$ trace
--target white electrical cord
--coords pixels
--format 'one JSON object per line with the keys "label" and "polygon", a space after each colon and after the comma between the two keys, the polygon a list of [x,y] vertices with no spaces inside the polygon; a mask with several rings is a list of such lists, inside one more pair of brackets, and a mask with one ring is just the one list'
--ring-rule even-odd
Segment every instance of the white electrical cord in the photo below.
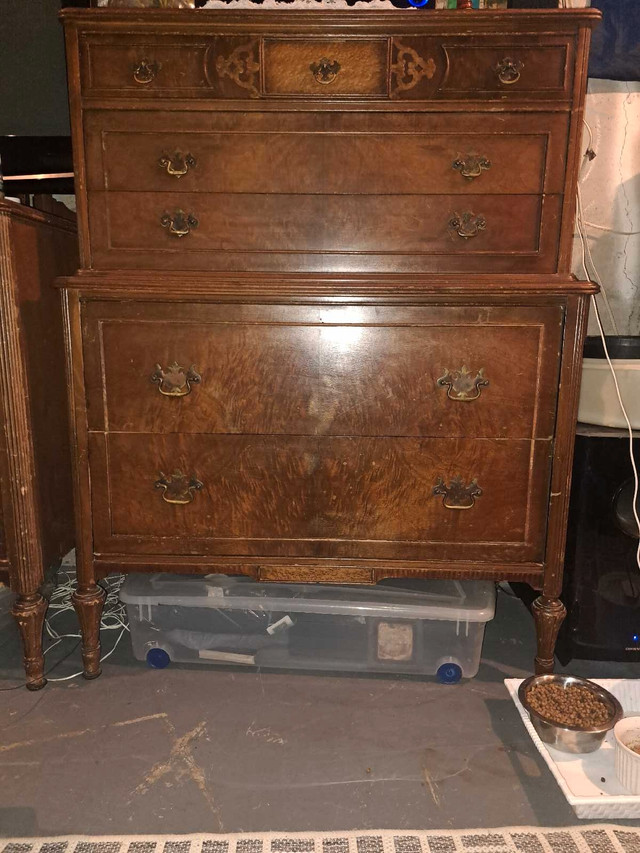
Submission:
{"label": "white electrical cord", "polygon": [[[71,598],[75,585],[75,577],[67,571],[61,571],[58,575],[58,583],[51,596],[45,626],[46,634],[55,641],[45,650],[46,654],[67,638],[81,639],[81,633],[59,633],[53,625],[53,620],[63,613],[74,612]],[[119,591],[124,579],[123,574],[107,578],[103,583],[106,591],[106,597],[101,619],[100,627],[101,631],[116,631],[120,632],[111,650],[101,657],[102,662],[112,655],[125,633],[129,630],[125,606],[119,599]],[[82,675],[82,670],[67,676],[47,679],[51,682],[59,682],[71,680]]]}
{"label": "white electrical cord", "polygon": [[[591,295],[591,302],[601,338],[606,359],[610,370],[619,404],[627,427],[629,442],[629,454],[634,480],[634,490],[632,502],[632,512],[640,534],[640,519],[638,509],[638,498],[640,487],[637,463],[635,459],[633,443],[634,439],[633,428],[623,401],[617,377],[608,349],[600,313],[595,296]],[[600,292],[609,313],[614,332],[618,336],[617,326],[606,294],[606,290],[600,278],[591,253],[585,228],[580,187],[578,184],[577,189],[577,209],[576,224],[581,243],[582,253],[582,264],[586,279],[595,281],[600,287]],[[583,120],[589,135],[590,141],[585,157],[591,159],[593,154],[593,135],[590,127],[587,122]],[[640,536],[636,552],[636,562],[640,571]],[[587,258],[591,269],[591,273],[587,266]]]}

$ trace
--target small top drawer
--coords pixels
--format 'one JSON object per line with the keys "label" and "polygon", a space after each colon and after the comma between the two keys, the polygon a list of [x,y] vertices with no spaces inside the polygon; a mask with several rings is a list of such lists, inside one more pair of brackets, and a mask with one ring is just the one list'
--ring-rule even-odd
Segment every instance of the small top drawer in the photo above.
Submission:
{"label": "small top drawer", "polygon": [[196,40],[187,36],[180,38],[164,38],[156,35],[134,38],[128,35],[105,35],[93,34],[83,43],[82,86],[86,93],[111,95],[115,93],[131,97],[150,97],[167,96],[193,97],[210,91],[206,73],[206,56],[211,40]]}
{"label": "small top drawer", "polygon": [[544,44],[533,44],[524,37],[512,38],[506,39],[470,39],[443,42],[443,50],[447,60],[447,72],[440,88],[441,98],[514,98],[531,97],[555,99],[560,98],[569,98],[573,74],[573,66],[569,52],[569,45],[566,41]]}
{"label": "small top drawer", "polygon": [[265,39],[263,43],[264,77],[264,92],[268,95],[314,95],[318,96],[339,95],[387,95],[388,39],[380,38],[373,40],[358,39],[328,40],[306,39]]}

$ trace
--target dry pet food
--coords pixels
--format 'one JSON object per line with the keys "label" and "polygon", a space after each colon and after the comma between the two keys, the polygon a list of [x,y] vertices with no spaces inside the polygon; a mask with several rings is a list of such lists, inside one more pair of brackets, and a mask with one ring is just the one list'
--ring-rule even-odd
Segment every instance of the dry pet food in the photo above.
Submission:
{"label": "dry pet food", "polygon": [[610,717],[610,712],[606,704],[595,696],[588,688],[581,686],[571,686],[564,688],[558,684],[551,683],[535,685],[527,692],[527,699],[532,709],[547,719],[564,726],[572,726],[589,728],[606,723]]}

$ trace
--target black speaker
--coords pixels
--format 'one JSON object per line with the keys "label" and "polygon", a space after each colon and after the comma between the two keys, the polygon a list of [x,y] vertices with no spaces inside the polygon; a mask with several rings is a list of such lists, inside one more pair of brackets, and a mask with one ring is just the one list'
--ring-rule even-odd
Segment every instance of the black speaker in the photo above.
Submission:
{"label": "black speaker", "polygon": [[[568,610],[556,647],[558,659],[566,665],[572,658],[617,661],[640,661],[640,574],[636,560],[639,532],[633,513],[634,478],[629,455],[629,441],[627,431],[579,425],[575,449],[565,565],[563,600]],[[634,440],[635,458],[639,459],[640,437]]]}

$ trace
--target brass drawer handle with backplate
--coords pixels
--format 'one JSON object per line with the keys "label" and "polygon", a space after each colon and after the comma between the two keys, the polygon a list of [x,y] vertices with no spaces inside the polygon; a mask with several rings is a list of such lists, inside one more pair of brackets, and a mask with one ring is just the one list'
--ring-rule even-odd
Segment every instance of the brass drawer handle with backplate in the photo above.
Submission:
{"label": "brass drawer handle with backplate", "polygon": [[175,505],[185,505],[191,503],[195,496],[195,492],[200,491],[203,487],[203,483],[194,477],[188,477],[177,469],[172,475],[167,476],[160,471],[160,478],[154,483],[154,487],[162,490],[162,497],[165,502]]}
{"label": "brass drawer handle with backplate", "polygon": [[156,77],[162,65],[154,61],[150,61],[145,58],[133,66],[133,78],[136,83],[143,85],[152,82]]}
{"label": "brass drawer handle with backplate", "polygon": [[320,84],[326,85],[332,83],[336,78],[341,68],[341,66],[337,60],[332,60],[326,57],[322,57],[317,63],[313,63],[309,66],[315,80]]}
{"label": "brass drawer handle with backplate", "polygon": [[438,387],[447,387],[447,397],[452,400],[468,402],[478,399],[481,393],[481,388],[489,385],[489,380],[484,377],[484,368],[481,368],[474,377],[470,370],[464,365],[458,370],[450,370],[446,368],[443,376],[437,380]]}
{"label": "brass drawer handle with backplate", "polygon": [[510,85],[516,83],[520,78],[524,65],[520,60],[513,59],[512,57],[505,57],[497,63],[493,69],[502,83],[506,85]]}
{"label": "brass drawer handle with backplate", "polygon": [[185,212],[181,210],[177,210],[172,214],[166,212],[159,218],[162,226],[168,229],[170,235],[180,238],[189,235],[192,230],[198,227],[198,220],[193,214]]}
{"label": "brass drawer handle with backplate", "polygon": [[195,168],[197,162],[195,158],[189,153],[183,155],[181,152],[176,152],[172,155],[163,155],[158,161],[158,165],[166,171],[167,175],[180,178],[188,173],[189,169]]}
{"label": "brass drawer handle with backplate", "polygon": [[174,361],[174,363],[169,365],[165,371],[158,362],[155,366],[155,370],[150,378],[151,382],[158,384],[158,389],[163,396],[180,397],[188,395],[191,391],[191,383],[196,384],[201,382],[201,375],[197,372],[193,364],[187,370]]}
{"label": "brass drawer handle with backplate", "polygon": [[443,499],[442,503],[445,508],[453,510],[465,510],[472,509],[475,504],[475,500],[483,494],[483,490],[479,487],[476,479],[473,479],[467,486],[460,475],[453,477],[448,485],[444,482],[443,478],[439,477],[433,491],[434,496],[442,495]]}
{"label": "brass drawer handle with backplate", "polygon": [[468,211],[460,214],[455,213],[448,222],[450,226],[461,238],[468,239],[475,237],[481,231],[485,230],[486,226],[486,221],[484,215],[476,215]]}
{"label": "brass drawer handle with backplate", "polygon": [[452,168],[459,171],[462,177],[471,180],[480,176],[483,170],[488,170],[491,166],[491,162],[485,157],[478,155],[468,155],[463,158],[459,158],[453,161]]}

